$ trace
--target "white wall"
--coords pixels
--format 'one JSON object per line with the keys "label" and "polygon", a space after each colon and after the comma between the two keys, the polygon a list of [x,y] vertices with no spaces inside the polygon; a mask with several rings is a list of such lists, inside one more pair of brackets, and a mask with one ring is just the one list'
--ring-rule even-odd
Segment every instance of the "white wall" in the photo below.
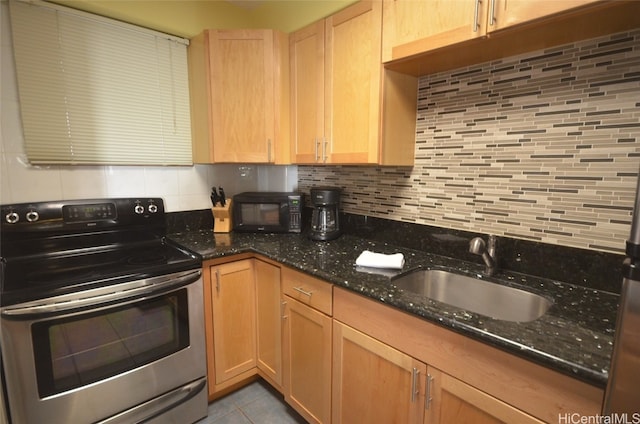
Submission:
{"label": "white wall", "polygon": [[238,165],[197,165],[185,167],[121,166],[64,166],[34,167],[29,165],[25,156],[14,62],[7,0],[0,0],[0,44],[1,48],[0,67],[0,154],[0,204],[90,198],[151,196],[163,198],[168,212],[210,208],[209,192],[212,185],[222,185],[229,196],[243,191],[256,190],[291,191],[297,189],[297,166],[281,166],[251,165],[248,173]]}

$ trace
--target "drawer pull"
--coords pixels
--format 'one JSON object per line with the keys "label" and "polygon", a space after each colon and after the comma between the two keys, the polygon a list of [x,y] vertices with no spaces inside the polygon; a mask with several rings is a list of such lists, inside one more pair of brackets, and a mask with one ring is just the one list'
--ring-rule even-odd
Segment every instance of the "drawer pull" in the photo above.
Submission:
{"label": "drawer pull", "polygon": [[306,296],[311,297],[313,293],[312,291],[307,291],[300,287],[293,287],[293,289],[302,294]]}

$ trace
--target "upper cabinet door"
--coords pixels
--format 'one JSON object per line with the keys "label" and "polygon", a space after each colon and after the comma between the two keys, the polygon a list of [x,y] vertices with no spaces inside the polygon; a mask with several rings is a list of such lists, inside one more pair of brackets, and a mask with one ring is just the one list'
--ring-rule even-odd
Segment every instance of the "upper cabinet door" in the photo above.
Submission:
{"label": "upper cabinet door", "polygon": [[287,163],[289,151],[288,141],[289,135],[288,106],[289,102],[288,85],[289,68],[287,35],[273,30],[209,30],[192,39],[189,49],[190,71],[190,89],[194,114],[192,119],[194,151],[194,162],[203,163],[237,162],[246,163]]}
{"label": "upper cabinet door", "polygon": [[379,132],[381,97],[381,30],[382,6],[379,1],[362,1],[339,12],[326,19],[325,64],[325,144],[320,148],[327,155],[326,163],[379,163]]}
{"label": "upper cabinet door", "polygon": [[211,31],[210,36],[211,84],[212,106],[212,123],[214,142],[214,162],[273,162],[272,144],[274,138],[274,119],[273,110],[274,86],[273,40],[271,31],[255,30]]}
{"label": "upper cabinet door", "polygon": [[477,0],[384,0],[383,23],[383,49],[382,58],[384,62],[439,48],[486,35],[486,25],[487,1]]}
{"label": "upper cabinet door", "polygon": [[527,0],[491,0],[488,18],[488,31],[495,31],[519,24],[532,21],[536,19],[550,16],[559,13],[583,6],[600,2],[602,0],[575,0],[549,1]]}
{"label": "upper cabinet door", "polygon": [[324,132],[324,50],[325,30],[324,19],[291,34],[289,39],[290,53],[291,103],[291,112],[292,120],[291,124],[292,156],[294,162],[299,164],[321,162],[321,151]]}
{"label": "upper cabinet door", "polygon": [[378,1],[361,1],[325,19],[291,34],[290,39],[291,73],[291,106],[292,110],[291,141],[293,162],[301,164],[355,164],[412,165],[414,161],[415,135],[415,109],[417,101],[417,79],[391,72],[382,73],[381,54],[382,19],[382,3]]}

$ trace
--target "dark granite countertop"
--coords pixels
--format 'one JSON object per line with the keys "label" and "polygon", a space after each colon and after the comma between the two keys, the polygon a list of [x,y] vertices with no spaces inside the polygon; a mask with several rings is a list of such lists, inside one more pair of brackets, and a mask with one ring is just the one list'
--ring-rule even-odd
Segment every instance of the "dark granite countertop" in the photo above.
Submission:
{"label": "dark granite countertop", "polygon": [[[557,281],[502,270],[492,277],[482,276],[484,268],[478,264],[348,235],[329,242],[313,242],[303,235],[285,234],[250,234],[234,233],[216,236],[210,229],[171,234],[170,238],[187,248],[199,253],[206,260],[250,252],[257,253],[288,266],[377,300],[445,327],[602,388],[606,386],[612,348],[619,295]],[[508,322],[487,317],[397,289],[391,281],[393,277],[419,269],[445,269],[528,290],[544,296],[553,301],[553,305],[541,318],[528,322]],[[364,249],[385,254],[401,252],[405,258],[404,268],[398,271],[363,269],[355,266],[355,260]]]}

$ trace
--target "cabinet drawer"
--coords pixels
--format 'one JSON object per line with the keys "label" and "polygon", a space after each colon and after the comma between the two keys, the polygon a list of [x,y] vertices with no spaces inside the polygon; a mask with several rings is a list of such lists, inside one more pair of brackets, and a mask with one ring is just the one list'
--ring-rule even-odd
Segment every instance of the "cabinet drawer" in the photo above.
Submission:
{"label": "cabinet drawer", "polygon": [[282,268],[282,285],[283,293],[326,314],[332,316],[332,284],[297,271],[292,270],[288,268]]}

